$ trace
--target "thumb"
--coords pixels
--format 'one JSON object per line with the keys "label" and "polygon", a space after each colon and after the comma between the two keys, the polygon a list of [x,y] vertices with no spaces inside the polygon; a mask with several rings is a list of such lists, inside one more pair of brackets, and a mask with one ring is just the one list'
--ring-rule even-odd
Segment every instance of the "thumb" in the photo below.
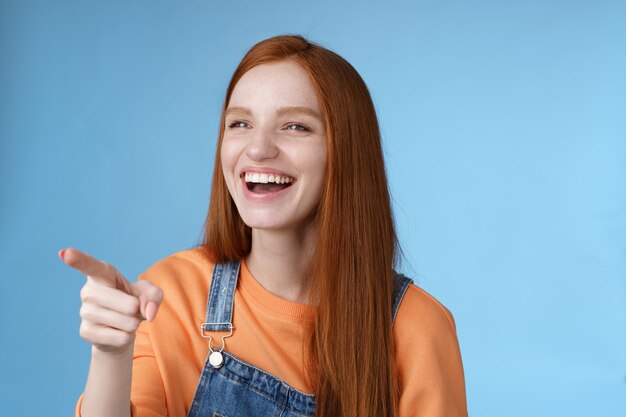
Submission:
{"label": "thumb", "polygon": [[163,298],[163,293],[161,289],[147,280],[141,280],[131,284],[133,294],[140,300],[140,312],[143,318],[149,321],[154,320]]}

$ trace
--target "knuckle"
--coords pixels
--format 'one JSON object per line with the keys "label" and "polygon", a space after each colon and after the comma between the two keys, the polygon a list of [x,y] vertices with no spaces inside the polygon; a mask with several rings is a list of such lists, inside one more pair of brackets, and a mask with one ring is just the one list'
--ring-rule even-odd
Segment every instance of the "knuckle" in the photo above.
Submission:
{"label": "knuckle", "polygon": [[83,322],[83,324],[82,322],[79,329],[79,333],[80,337],[86,340],[89,340],[91,337],[92,332],[91,331],[90,326]]}
{"label": "knuckle", "polygon": [[85,305],[84,304],[80,307],[79,311],[79,315],[84,321],[86,314],[86,309],[87,309]]}
{"label": "knuckle", "polygon": [[155,286],[155,296],[157,301],[160,302],[163,300],[163,292],[160,288]]}
{"label": "knuckle", "polygon": [[145,290],[145,295],[146,295],[148,299],[152,300],[156,299],[158,293],[155,287],[147,287]]}
{"label": "knuckle", "polygon": [[146,282],[145,294],[152,300],[159,302],[161,302],[163,297],[163,293],[161,289],[153,284],[147,281]]}
{"label": "knuckle", "polygon": [[83,302],[87,302],[91,300],[92,296],[92,292],[89,286],[88,285],[84,285],[81,289],[80,293],[80,297]]}
{"label": "knuckle", "polygon": [[92,308],[87,304],[83,304],[80,309],[80,317],[85,321],[94,321],[94,312]]}

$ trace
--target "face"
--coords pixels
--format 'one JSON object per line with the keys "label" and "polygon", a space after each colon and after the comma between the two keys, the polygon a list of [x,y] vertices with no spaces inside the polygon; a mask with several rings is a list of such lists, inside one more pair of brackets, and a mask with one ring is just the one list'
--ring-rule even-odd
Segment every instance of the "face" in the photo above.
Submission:
{"label": "face", "polygon": [[244,222],[253,229],[287,229],[301,227],[309,222],[319,203],[324,182],[326,163],[326,141],[325,128],[314,87],[305,70],[295,61],[285,60],[257,66],[245,73],[234,88],[225,115],[224,135],[220,152],[225,180],[231,195]]}

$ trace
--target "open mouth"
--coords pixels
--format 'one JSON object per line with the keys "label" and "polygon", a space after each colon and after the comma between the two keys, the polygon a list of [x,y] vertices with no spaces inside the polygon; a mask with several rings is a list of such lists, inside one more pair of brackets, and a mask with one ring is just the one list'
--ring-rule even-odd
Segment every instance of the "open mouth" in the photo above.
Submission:
{"label": "open mouth", "polygon": [[295,182],[294,178],[288,176],[264,173],[252,172],[249,173],[245,172],[242,175],[248,190],[255,193],[271,193],[281,191],[291,186]]}

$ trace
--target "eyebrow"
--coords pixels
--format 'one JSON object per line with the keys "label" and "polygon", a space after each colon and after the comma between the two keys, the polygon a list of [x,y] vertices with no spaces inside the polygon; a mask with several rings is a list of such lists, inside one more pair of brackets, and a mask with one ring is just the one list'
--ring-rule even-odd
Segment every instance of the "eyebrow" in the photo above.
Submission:
{"label": "eyebrow", "polygon": [[[293,114],[302,114],[311,116],[316,118],[321,121],[322,119],[319,113],[312,109],[308,107],[302,106],[290,106],[286,107],[283,107],[276,110],[276,116],[283,116]],[[245,115],[252,116],[252,111],[246,107],[242,107],[236,106],[227,108],[224,114],[227,116],[232,113],[240,113]]]}

